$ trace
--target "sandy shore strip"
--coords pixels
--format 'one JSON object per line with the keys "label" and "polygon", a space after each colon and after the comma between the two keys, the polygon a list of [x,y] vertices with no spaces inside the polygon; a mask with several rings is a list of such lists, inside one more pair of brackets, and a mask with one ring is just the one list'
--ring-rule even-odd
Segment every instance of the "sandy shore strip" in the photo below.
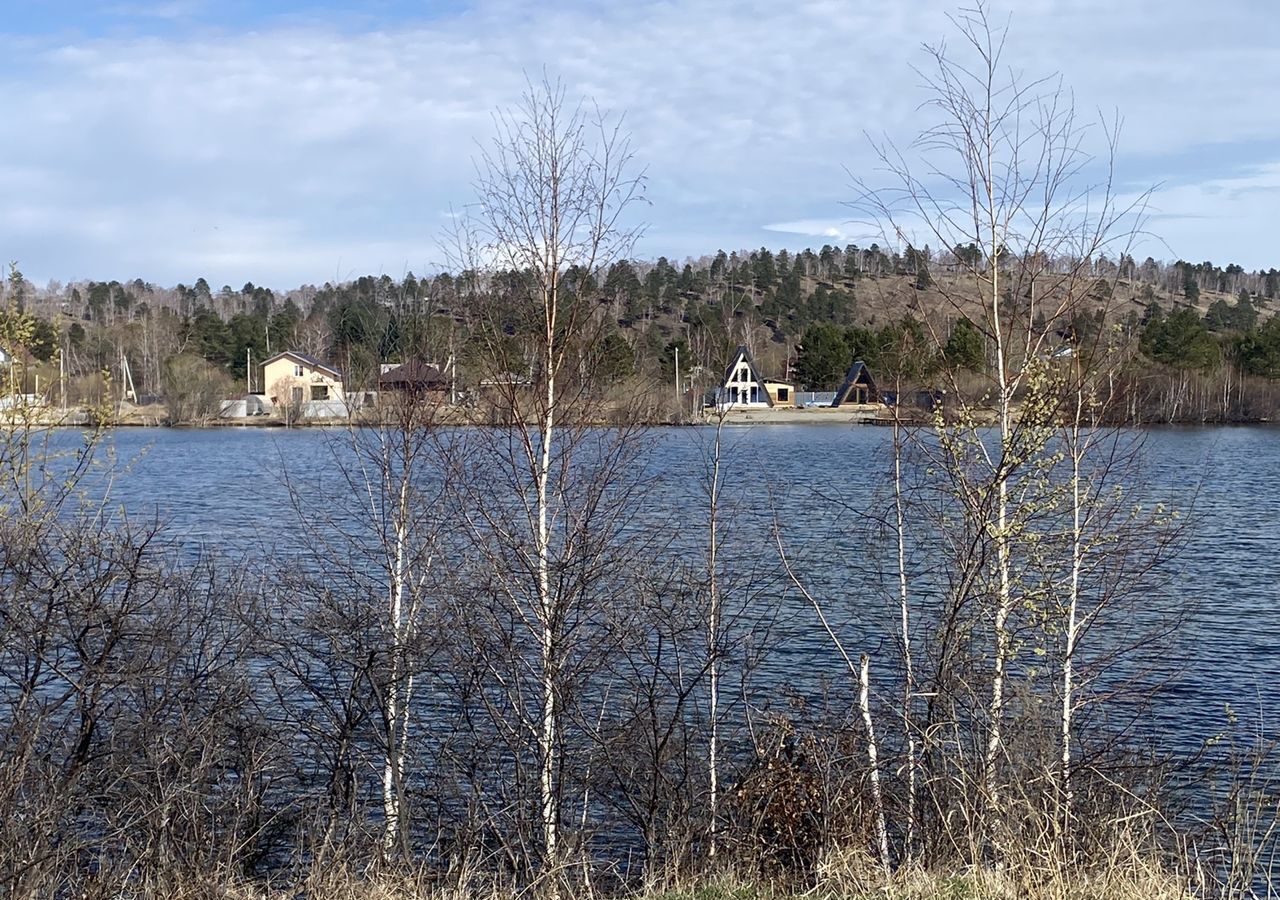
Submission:
{"label": "sandy shore strip", "polygon": [[[725,424],[830,424],[835,425],[870,424],[884,408],[878,405],[860,405],[840,408],[821,407],[795,408],[730,409],[725,415]],[[714,422],[714,413],[708,417]]]}

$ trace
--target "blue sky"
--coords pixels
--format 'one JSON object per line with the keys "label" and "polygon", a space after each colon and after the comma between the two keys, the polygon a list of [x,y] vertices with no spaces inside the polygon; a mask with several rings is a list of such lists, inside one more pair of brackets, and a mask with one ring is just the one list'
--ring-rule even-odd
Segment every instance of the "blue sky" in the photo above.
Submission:
{"label": "blue sky", "polygon": [[[0,148],[0,252],[36,281],[141,277],[167,286],[205,276],[214,287],[251,281],[283,288],[366,274],[433,271],[449,209],[468,203],[475,145],[490,135],[492,110],[515,102],[528,72],[547,71],[625,118],[649,182],[639,256],[681,259],[723,249],[818,246],[870,238],[843,204],[854,197],[850,173],[874,184],[879,176],[864,131],[905,144],[930,123],[914,66],[924,62],[919,43],[947,36],[949,2],[887,0],[644,0],[597,2],[510,0],[339,3],[176,0],[10,2],[0,18],[0,89],[8,132]],[[1029,76],[1061,71],[1082,114],[1119,112],[1125,118],[1116,174],[1122,194],[1157,185],[1141,255],[1280,267],[1276,225],[1280,194],[1280,26],[1268,1],[1230,0],[1210,6],[1190,0],[1021,0],[995,6],[998,20],[1013,12],[1007,61]]]}

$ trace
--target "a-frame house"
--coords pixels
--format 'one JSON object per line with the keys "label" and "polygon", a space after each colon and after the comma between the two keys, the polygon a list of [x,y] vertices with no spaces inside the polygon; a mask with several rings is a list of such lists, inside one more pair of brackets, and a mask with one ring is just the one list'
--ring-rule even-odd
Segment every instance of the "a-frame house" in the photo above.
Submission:
{"label": "a-frame house", "polygon": [[831,404],[833,408],[847,405],[877,403],[880,399],[873,377],[863,361],[859,360],[853,363],[837,391]]}
{"label": "a-frame house", "polygon": [[747,347],[740,345],[726,370],[721,383],[716,392],[716,406],[722,409],[733,408],[766,408],[774,406],[773,400]]}

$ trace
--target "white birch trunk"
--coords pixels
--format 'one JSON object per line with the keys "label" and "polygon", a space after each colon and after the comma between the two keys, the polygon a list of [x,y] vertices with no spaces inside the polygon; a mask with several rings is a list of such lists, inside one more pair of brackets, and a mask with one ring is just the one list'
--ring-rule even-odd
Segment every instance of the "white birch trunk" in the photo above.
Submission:
{"label": "white birch trunk", "polygon": [[541,763],[540,784],[544,850],[550,863],[558,853],[558,814],[555,786],[557,717],[555,622],[556,613],[550,578],[550,539],[548,505],[548,484],[552,450],[552,419],[550,404],[554,399],[554,382],[549,378],[546,394],[548,409],[544,417],[537,482],[538,504],[537,571],[541,624],[541,666],[542,714],[539,746]]}
{"label": "white birch trunk", "polygon": [[557,634],[558,610],[551,583],[549,484],[554,446],[556,369],[557,261],[553,252],[550,262],[551,283],[544,300],[544,316],[545,334],[544,359],[546,383],[540,426],[540,445],[536,479],[537,497],[537,532],[536,537],[538,592],[540,611],[542,717],[538,740],[540,759],[540,794],[543,844],[547,872],[553,870],[558,863],[559,843],[559,810],[556,787],[558,715],[557,698]]}
{"label": "white birch trunk", "polygon": [[867,734],[870,777],[879,851],[881,862],[886,874],[891,871],[891,861],[887,827],[878,759],[878,751],[869,701],[869,656],[864,653],[861,657],[859,702]]}
{"label": "white birch trunk", "polygon": [[993,672],[989,713],[989,730],[984,769],[984,785],[991,811],[998,816],[1001,794],[998,780],[998,762],[1002,747],[1005,669],[1010,645],[1008,622],[1012,609],[1011,567],[1008,528],[1008,480],[1006,465],[1011,448],[1011,405],[1007,353],[1001,313],[999,278],[1000,226],[996,219],[997,203],[990,177],[992,161],[992,142],[989,134],[986,149],[988,180],[986,184],[990,234],[989,254],[992,322],[995,346],[1000,447],[994,474],[997,495],[993,536],[996,551],[997,581],[994,616]]}
{"label": "white birch trunk", "polygon": [[402,838],[402,793],[408,735],[408,691],[403,683],[405,679],[405,644],[406,640],[405,601],[407,533],[407,507],[410,474],[407,470],[401,472],[395,517],[395,530],[389,582],[389,626],[391,669],[385,698],[387,727],[382,789],[384,814],[383,857],[389,860]]}
{"label": "white birch trunk", "polygon": [[718,751],[719,678],[720,674],[719,655],[721,608],[717,568],[718,562],[718,505],[721,471],[721,444],[723,420],[722,415],[716,431],[709,501],[709,536],[708,559],[709,598],[708,637],[709,698],[709,723],[710,729],[708,753],[709,803],[708,858],[713,861],[717,855],[719,802]]}
{"label": "white birch trunk", "polygon": [[903,728],[907,743],[907,829],[905,845],[905,856],[909,860],[913,857],[917,825],[917,752],[913,713],[914,695],[914,676],[911,646],[908,582],[906,571],[905,516],[902,489],[901,461],[902,449],[897,409],[895,406],[893,428],[894,484],[897,548],[898,579],[904,676],[904,689],[902,705]]}
{"label": "white birch trunk", "polygon": [[1071,782],[1074,657],[1076,651],[1080,577],[1083,559],[1081,475],[1081,461],[1084,451],[1081,445],[1081,415],[1083,404],[1082,389],[1077,375],[1075,414],[1071,431],[1072,499],[1071,569],[1068,596],[1067,623],[1063,667],[1063,699],[1061,729],[1062,801],[1063,805],[1062,828],[1067,829],[1072,812],[1073,796]]}

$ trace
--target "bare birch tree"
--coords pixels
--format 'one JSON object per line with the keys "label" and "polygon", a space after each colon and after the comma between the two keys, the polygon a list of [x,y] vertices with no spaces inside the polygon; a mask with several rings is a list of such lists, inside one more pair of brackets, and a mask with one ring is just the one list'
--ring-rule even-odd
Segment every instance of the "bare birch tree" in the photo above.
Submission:
{"label": "bare birch tree", "polygon": [[[1116,328],[1104,328],[1091,340],[1079,342],[1071,355],[1059,359],[1057,380],[1064,404],[1054,445],[1063,471],[1055,480],[1065,511],[1060,524],[1055,616],[1060,620],[1051,627],[1060,639],[1059,826],[1063,835],[1069,835],[1075,814],[1074,772],[1081,761],[1078,714],[1092,700],[1091,689],[1102,659],[1142,643],[1158,644],[1160,628],[1143,630],[1134,626],[1134,605],[1148,596],[1155,571],[1177,551],[1184,533],[1179,514],[1161,504],[1143,504],[1139,469],[1142,434],[1127,431],[1115,388],[1124,357],[1117,346]],[[1116,617],[1130,635],[1127,642],[1117,642],[1113,633]]]}
{"label": "bare birch tree", "polygon": [[[1007,29],[993,23],[983,2],[951,19],[960,37],[958,52],[945,43],[926,47],[931,66],[921,73],[929,98],[924,107],[937,112],[939,120],[904,153],[888,143],[875,146],[895,185],[876,189],[859,180],[856,206],[876,220],[889,238],[914,246],[975,247],[978,252],[958,255],[959,277],[934,279],[950,315],[971,318],[990,346],[990,381],[985,396],[968,396],[951,372],[948,399],[955,424],[940,428],[959,498],[978,531],[971,561],[983,570],[962,581],[982,590],[990,624],[989,678],[981,784],[994,822],[1001,805],[1008,667],[1013,653],[1012,620],[1021,604],[1017,557],[1021,526],[1018,493],[1021,474],[1041,455],[1051,432],[1043,426],[1056,412],[1043,408],[1039,416],[1026,416],[1035,380],[1061,331],[1086,300],[1094,258],[1133,235],[1142,202],[1118,201],[1111,178],[1116,129],[1102,123],[1106,157],[1100,161],[1088,152],[1089,129],[1077,119],[1070,94],[1056,77],[1025,79],[1007,68],[1003,58]],[[996,436],[988,443],[982,432],[990,421]]]}
{"label": "bare birch tree", "polygon": [[719,763],[720,741],[720,690],[723,613],[719,567],[721,495],[723,484],[722,460],[723,446],[723,428],[727,412],[722,410],[717,413],[714,438],[706,483],[707,499],[707,647],[708,693],[708,829],[707,854],[710,861],[715,861],[718,849],[720,800]]}
{"label": "bare birch tree", "polygon": [[[912,651],[912,622],[907,565],[907,525],[902,466],[903,460],[903,426],[901,421],[899,400],[893,407],[892,442],[893,468],[893,519],[895,539],[897,584],[898,591],[903,688],[901,716],[907,756],[906,819],[903,853],[904,859],[911,860],[915,851],[918,823],[918,761],[915,707],[916,680]],[[901,381],[899,380],[897,396],[901,398]]]}
{"label": "bare birch tree", "polygon": [[631,143],[619,124],[590,104],[568,102],[564,85],[546,77],[529,83],[518,105],[495,115],[496,134],[477,159],[476,199],[460,226],[457,246],[470,256],[460,268],[490,272],[490,291],[483,329],[487,375],[513,427],[510,444],[494,436],[516,500],[513,507],[494,515],[478,514],[485,526],[515,540],[512,516],[522,523],[532,581],[528,624],[538,643],[539,704],[535,740],[538,762],[540,836],[544,871],[553,871],[560,859],[561,800],[558,787],[564,665],[572,594],[557,577],[557,561],[572,553],[573,510],[566,508],[567,486],[584,423],[589,422],[593,387],[585,350],[597,325],[586,293],[602,270],[628,253],[639,231],[625,220],[626,210],[643,197],[643,175],[633,173]]}
{"label": "bare birch tree", "polygon": [[[449,554],[458,519],[451,482],[465,450],[465,440],[440,428],[443,398],[411,387],[380,405],[380,421],[370,426],[351,426],[327,439],[327,452],[335,478],[316,485],[289,468],[289,459],[282,456],[286,487],[305,536],[302,547],[280,548],[297,569],[286,573],[284,602],[269,604],[272,622],[266,636],[277,662],[274,682],[285,700],[332,690],[334,683],[348,683],[346,703],[332,703],[334,696],[315,696],[315,706],[331,708],[334,726],[326,738],[337,736],[343,748],[334,758],[355,755],[365,730],[378,750],[378,802],[381,809],[380,857],[388,862],[408,854],[410,843],[409,764],[415,753],[414,722],[420,718],[419,686],[437,640],[428,625],[444,605],[447,577],[441,558]],[[302,604],[287,595],[296,592],[305,598]]]}

